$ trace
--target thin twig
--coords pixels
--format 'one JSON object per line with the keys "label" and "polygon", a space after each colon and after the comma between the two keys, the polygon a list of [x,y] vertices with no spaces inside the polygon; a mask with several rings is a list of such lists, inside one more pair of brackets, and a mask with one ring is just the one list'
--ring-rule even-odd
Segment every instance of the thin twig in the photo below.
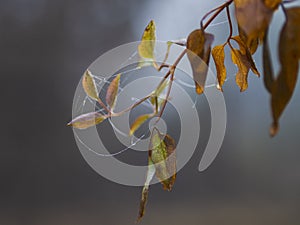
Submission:
{"label": "thin twig", "polygon": [[228,19],[230,31],[229,36],[227,40],[227,42],[229,42],[231,38],[233,33],[233,29],[232,24],[231,17],[229,9],[229,6],[227,6],[226,9]]}
{"label": "thin twig", "polygon": [[[200,23],[202,31],[203,30],[205,30],[216,17],[227,7],[233,2],[233,0],[229,0],[220,6],[212,10],[208,13],[202,18]],[[205,20],[207,16],[211,14],[213,12],[215,12],[205,24],[206,25],[203,25],[203,21]]]}

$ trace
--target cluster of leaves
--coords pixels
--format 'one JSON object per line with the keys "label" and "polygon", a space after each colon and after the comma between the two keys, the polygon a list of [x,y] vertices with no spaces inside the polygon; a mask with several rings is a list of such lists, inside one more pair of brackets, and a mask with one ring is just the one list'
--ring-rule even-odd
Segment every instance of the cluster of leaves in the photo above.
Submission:
{"label": "cluster of leaves", "polygon": [[[273,123],[271,127],[271,136],[275,135],[278,130],[279,119],[293,93],[298,74],[300,54],[300,7],[286,9],[281,0],[230,0],[207,13],[202,19],[200,28],[191,32],[186,40],[172,41],[167,42],[168,47],[164,61],[158,64],[155,59],[155,50],[156,30],[154,21],[150,21],[144,31],[138,50],[140,61],[138,67],[152,66],[159,71],[163,68],[168,69],[165,75],[154,91],[120,112],[114,112],[117,101],[118,92],[122,74],[117,74],[108,87],[105,100],[106,104],[100,99],[94,77],[89,70],[83,74],[82,85],[88,97],[94,100],[103,108],[105,113],[99,112],[92,112],[81,115],[73,119],[68,125],[82,130],[98,124],[109,118],[122,115],[148,100],[153,105],[153,113],[138,116],[130,127],[129,136],[133,135],[138,128],[149,119],[156,116],[160,119],[168,101],[174,79],[176,67],[186,53],[191,65],[197,94],[203,94],[211,54],[216,67],[218,83],[217,87],[221,92],[226,79],[225,52],[226,45],[230,48],[232,61],[237,67],[236,82],[242,93],[248,88],[248,75],[250,70],[259,77],[260,73],[256,67],[252,57],[260,43],[263,47],[263,72],[265,86],[271,96],[271,105],[273,117]],[[150,182],[155,175],[162,184],[165,190],[171,190],[176,178],[176,142],[167,134],[162,134],[154,125],[151,135],[148,153],[148,170],[140,204],[137,222],[144,216]],[[279,50],[279,56],[281,67],[278,77],[274,77],[268,42],[268,29],[275,11],[280,5],[285,13],[286,21],[280,35]],[[226,10],[229,26],[229,34],[225,43],[211,47],[215,36],[205,31],[211,22],[224,10]],[[186,47],[171,66],[166,63],[172,43]],[[235,17],[239,34],[233,36],[233,27],[229,7],[233,2],[235,6]],[[204,21],[209,18],[204,25]]]}
{"label": "cluster of leaves", "polygon": [[[120,116],[136,107],[146,100],[149,100],[153,107],[153,113],[141,115],[130,125],[129,136],[132,136],[139,127],[149,119],[157,115],[159,119],[160,119],[168,100],[173,80],[175,69],[176,66],[184,54],[171,66],[168,72],[158,85],[156,89],[146,96],[127,108],[119,112],[115,112],[114,110],[117,103],[117,99],[121,77],[121,74],[116,75],[109,85],[106,92],[105,103],[101,100],[94,77],[88,69],[84,74],[82,80],[82,86],[88,97],[96,102],[103,108],[105,113],[99,112],[91,112],[80,115],[73,119],[68,125],[78,129],[86,129],[92,126],[99,124],[105,120],[113,117]],[[142,200],[141,198],[138,220],[139,220],[143,217],[149,189],[149,185],[155,174],[165,190],[171,191],[176,178],[176,145],[174,140],[170,135],[160,133],[158,129],[154,126],[151,135],[148,153],[148,169],[146,181],[142,193]],[[155,51],[156,30],[154,21],[150,21],[144,32],[141,43],[138,47],[138,51],[140,58],[140,62],[138,67],[142,67],[152,65],[158,70],[160,70],[167,65],[164,64],[159,66],[155,60],[154,50]],[[167,89],[167,93],[165,96],[164,93]]]}
{"label": "cluster of leaves", "polygon": [[[193,69],[193,73],[196,84],[196,91],[199,95],[203,92],[207,71],[206,66],[209,62],[209,55],[211,54],[215,63],[217,73],[218,83],[217,87],[222,91],[224,83],[226,79],[226,68],[224,64],[225,56],[225,46],[230,46],[232,62],[237,66],[238,70],[235,77],[238,86],[241,92],[245,91],[248,87],[248,75],[250,70],[259,77],[260,73],[256,67],[252,56],[256,51],[260,43],[263,47],[263,71],[265,87],[271,96],[271,106],[273,118],[273,122],[270,129],[270,135],[273,136],[278,132],[279,126],[279,119],[292,96],[296,82],[298,73],[300,37],[299,33],[300,23],[300,7],[295,7],[286,9],[283,4],[282,0],[233,0],[227,2],[206,14],[201,22],[201,28],[194,31],[188,36],[187,43],[187,48],[198,56],[203,60],[203,64],[194,64],[194,54],[188,54]],[[279,45],[279,57],[281,68],[278,76],[274,76],[268,43],[268,30],[274,13],[280,5],[285,13],[286,21],[281,31]],[[225,43],[215,46],[211,51],[211,44],[213,40],[213,35],[205,32],[205,29],[214,18],[226,8],[229,25],[229,35]],[[238,35],[233,36],[233,26],[229,9],[231,3],[235,4],[235,18],[237,22]],[[203,25],[203,20],[212,13],[214,13],[207,24]],[[232,42],[235,42],[239,49],[235,48]]]}

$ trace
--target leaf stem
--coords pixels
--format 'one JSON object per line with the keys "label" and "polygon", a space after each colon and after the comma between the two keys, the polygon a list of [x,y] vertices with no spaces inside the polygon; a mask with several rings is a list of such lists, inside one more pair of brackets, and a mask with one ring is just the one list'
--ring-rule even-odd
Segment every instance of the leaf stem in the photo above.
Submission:
{"label": "leaf stem", "polygon": [[112,113],[111,116],[117,117],[115,116],[120,116],[136,107],[151,97],[151,94],[150,94],[146,96],[135,103],[129,107],[117,113]]}
{"label": "leaf stem", "polygon": [[288,18],[287,14],[286,9],[283,3],[280,3],[280,5],[285,16],[286,21]]}
{"label": "leaf stem", "polygon": [[111,110],[109,110],[105,104],[104,104],[100,98],[98,98],[97,101],[104,109],[105,110],[110,114],[111,114]]}
{"label": "leaf stem", "polygon": [[226,10],[229,24],[230,31],[229,36],[227,40],[227,42],[229,42],[231,38],[233,33],[233,29],[231,17],[229,9],[229,6],[226,6]]}
{"label": "leaf stem", "polygon": [[[216,8],[212,10],[203,16],[203,17],[200,22],[201,29],[204,30],[208,27],[215,18],[227,7],[234,1],[232,0],[228,0],[228,1]],[[203,21],[212,13],[215,12],[204,25],[203,26]]]}

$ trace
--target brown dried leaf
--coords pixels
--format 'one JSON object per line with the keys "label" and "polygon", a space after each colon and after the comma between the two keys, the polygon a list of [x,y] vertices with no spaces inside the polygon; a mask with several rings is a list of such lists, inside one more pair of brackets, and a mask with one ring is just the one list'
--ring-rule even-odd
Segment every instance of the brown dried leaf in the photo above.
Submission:
{"label": "brown dried leaf", "polygon": [[98,124],[105,120],[107,118],[106,116],[101,114],[97,112],[92,112],[84,114],[83,114],[79,116],[74,119],[69,123],[66,125],[79,129],[85,129]]}
{"label": "brown dried leaf", "polygon": [[252,56],[255,53],[258,47],[259,43],[259,39],[257,38],[256,38],[249,40],[249,43],[247,43],[247,37],[244,31],[238,26],[239,34],[239,36],[243,43],[247,46],[249,51],[251,54]]}
{"label": "brown dried leaf", "polygon": [[273,83],[272,87],[271,96],[272,94],[271,103],[272,107],[273,123],[270,130],[270,133],[273,137],[278,132],[279,126],[279,119],[282,113],[289,102],[293,94],[297,79],[299,67],[300,51],[300,7],[294,7],[286,10],[287,20],[282,30],[280,35],[279,46],[279,56],[281,67],[279,74],[277,78]]}
{"label": "brown dried leaf", "polygon": [[212,55],[216,66],[218,82],[219,85],[218,86],[223,92],[222,87],[226,79],[226,68],[224,64],[225,57],[224,46],[225,45],[217,45],[219,46],[215,46],[212,50]]}
{"label": "brown dried leaf", "polygon": [[238,71],[236,75],[236,82],[239,87],[241,92],[245,91],[248,87],[248,75],[250,67],[250,64],[246,56],[242,54],[240,50],[234,49],[231,50],[232,62],[237,65],[238,69]]}
{"label": "brown dried leaf", "polygon": [[115,106],[117,100],[117,96],[119,87],[119,85],[121,74],[118,74],[113,80],[110,84],[107,90],[106,97],[106,102],[109,106],[111,110],[113,110]]}
{"label": "brown dried leaf", "polygon": [[276,3],[270,3],[270,1],[256,0],[234,0],[235,6],[236,18],[238,22],[239,27],[244,31],[247,38],[247,46],[251,45],[250,43],[256,39],[263,40],[265,32],[269,25],[271,21],[275,8],[271,8]]}
{"label": "brown dried leaf", "polygon": [[263,45],[263,60],[264,80],[264,84],[268,92],[271,93],[272,88],[274,80],[273,69],[273,68],[270,55],[270,51],[268,41],[268,36],[266,31],[266,34]]}
{"label": "brown dried leaf", "polygon": [[236,41],[238,43],[240,50],[241,54],[245,56],[246,57],[248,62],[250,63],[250,67],[253,73],[257,75],[259,78],[260,74],[257,68],[250,52],[248,48],[242,40],[240,36],[235,36],[231,38]]}
{"label": "brown dried leaf", "polygon": [[191,64],[191,65],[193,72],[193,77],[195,82],[196,90],[197,94],[202,94],[204,90],[208,69],[209,60],[210,60],[211,45],[215,37],[211,34],[203,32],[201,29],[197,29],[192,32],[189,35],[187,39],[187,48],[189,51],[187,53],[188,58]]}
{"label": "brown dried leaf", "polygon": [[263,0],[265,4],[268,8],[270,8],[274,10],[278,8],[279,4],[283,1],[281,0]]}
{"label": "brown dried leaf", "polygon": [[98,93],[98,91],[93,77],[90,71],[88,70],[87,69],[83,76],[82,83],[84,90],[89,97],[95,100],[99,100]]}

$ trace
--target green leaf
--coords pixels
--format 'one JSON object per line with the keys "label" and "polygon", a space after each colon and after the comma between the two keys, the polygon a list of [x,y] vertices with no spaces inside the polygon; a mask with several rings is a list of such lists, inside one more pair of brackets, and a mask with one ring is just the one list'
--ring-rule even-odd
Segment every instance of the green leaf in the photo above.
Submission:
{"label": "green leaf", "polygon": [[164,190],[171,190],[174,184],[176,177],[176,145],[174,139],[167,135],[162,135],[155,127],[152,132],[149,149],[150,158],[155,166],[156,170],[156,176],[163,186]]}
{"label": "green leaf", "polygon": [[187,49],[191,51],[186,52],[192,68],[194,81],[195,81],[196,91],[197,94],[202,94],[204,90],[208,69],[209,59],[210,59],[211,45],[214,39],[214,37],[212,34],[206,33],[200,29],[197,29],[192,32],[189,35],[187,39]]}
{"label": "green leaf", "polygon": [[215,46],[212,50],[212,53],[213,59],[215,63],[217,72],[218,84],[218,86],[222,92],[222,87],[226,79],[226,69],[224,63],[225,58],[224,45],[217,45],[219,46]]}
{"label": "green leaf", "polygon": [[107,90],[106,97],[106,101],[112,111],[114,108],[117,100],[117,96],[119,87],[120,78],[121,74],[118,74],[113,80],[110,84]]}
{"label": "green leaf", "polygon": [[69,126],[71,126],[78,129],[85,129],[98,124],[107,119],[107,116],[101,114],[97,112],[91,112],[89,113],[83,114],[77,117],[67,124]]}
{"label": "green leaf", "polygon": [[94,79],[89,70],[86,70],[86,71],[83,76],[82,83],[84,90],[89,97],[93,99],[98,101],[99,100],[97,87],[96,86]]}
{"label": "green leaf", "polygon": [[271,127],[270,132],[271,136],[275,136],[279,129],[279,119],[290,100],[293,94],[295,87],[298,75],[299,68],[300,50],[300,7],[293,8],[286,9],[287,20],[282,30],[281,31],[279,43],[279,57],[281,68],[279,74],[273,84],[271,90],[271,103],[272,107],[273,123]]}
{"label": "green leaf", "polygon": [[146,115],[142,115],[137,118],[133,123],[130,128],[130,130],[129,135],[132,136],[137,129],[145,122],[154,115],[152,114],[144,114]]}

